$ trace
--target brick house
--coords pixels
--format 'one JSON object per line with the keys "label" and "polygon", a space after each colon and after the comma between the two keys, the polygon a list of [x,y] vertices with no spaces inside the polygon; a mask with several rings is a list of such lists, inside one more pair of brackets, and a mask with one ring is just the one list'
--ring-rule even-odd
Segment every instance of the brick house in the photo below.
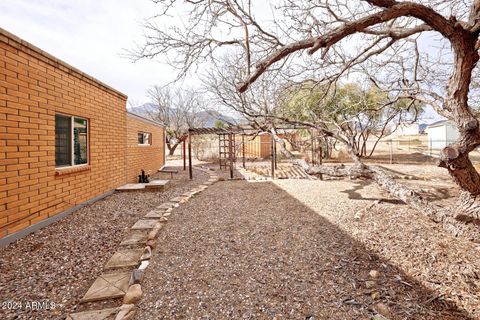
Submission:
{"label": "brick house", "polygon": [[128,182],[135,182],[141,168],[154,173],[165,163],[164,140],[164,128],[158,123],[127,113],[126,106],[127,96],[0,28],[0,247],[43,226],[50,224],[85,204],[109,194],[117,187]]}

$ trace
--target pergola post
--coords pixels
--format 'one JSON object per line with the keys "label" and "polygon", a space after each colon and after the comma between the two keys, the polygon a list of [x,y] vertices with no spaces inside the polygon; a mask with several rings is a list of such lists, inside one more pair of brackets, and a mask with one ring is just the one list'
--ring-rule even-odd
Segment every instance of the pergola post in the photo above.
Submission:
{"label": "pergola post", "polygon": [[183,142],[183,169],[185,172],[186,168],[186,139],[184,139]]}
{"label": "pergola post", "polygon": [[244,170],[246,168],[245,161],[245,136],[243,132],[242,134],[242,156],[243,166]]}
{"label": "pergola post", "polygon": [[188,137],[188,150],[189,168],[189,177],[191,181],[193,178],[192,158],[191,147],[191,134],[189,130]]}
{"label": "pergola post", "polygon": [[271,144],[272,157],[271,170],[271,175],[272,179],[275,179],[275,169],[276,165],[275,164],[276,160],[275,149],[275,142],[273,134],[271,134],[272,139]]}
{"label": "pergola post", "polygon": [[233,134],[231,133],[228,134],[229,140],[229,153],[230,171],[230,179],[233,179],[233,145]]}

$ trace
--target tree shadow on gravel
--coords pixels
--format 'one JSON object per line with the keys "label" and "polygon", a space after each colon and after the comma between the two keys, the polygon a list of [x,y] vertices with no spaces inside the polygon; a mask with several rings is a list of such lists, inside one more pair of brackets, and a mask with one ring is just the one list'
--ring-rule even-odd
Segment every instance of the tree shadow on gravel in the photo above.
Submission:
{"label": "tree shadow on gravel", "polygon": [[353,183],[354,185],[352,189],[345,190],[340,192],[348,194],[348,198],[354,200],[361,200],[380,201],[384,203],[389,203],[393,204],[406,205],[403,201],[396,199],[387,198],[379,196],[377,197],[369,197],[367,198],[361,195],[358,191],[372,184],[374,182],[371,180],[355,180],[351,182]]}
{"label": "tree shadow on gravel", "polygon": [[244,181],[224,181],[214,185],[175,210],[158,240],[161,245],[155,251],[143,283],[145,295],[141,301],[136,319],[200,318],[293,319],[368,319],[379,313],[385,314],[388,319],[473,319],[466,312],[449,301],[449,297],[439,297],[394,265],[376,255],[359,242],[285,191],[271,182],[251,183]]}

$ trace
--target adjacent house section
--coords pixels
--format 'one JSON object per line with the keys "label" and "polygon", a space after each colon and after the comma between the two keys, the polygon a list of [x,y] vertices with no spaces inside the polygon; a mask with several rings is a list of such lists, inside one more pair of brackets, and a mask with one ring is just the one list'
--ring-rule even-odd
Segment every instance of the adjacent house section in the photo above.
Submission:
{"label": "adjacent house section", "polygon": [[454,123],[448,120],[443,120],[430,124],[425,130],[426,134],[427,132],[428,138],[429,148],[434,149],[443,149],[448,145],[455,142],[460,136],[458,129]]}
{"label": "adjacent house section", "polygon": [[163,125],[156,122],[131,113],[127,112],[127,170],[127,182],[131,183],[138,182],[138,176],[143,168],[147,174],[153,175],[165,164],[165,134]]}
{"label": "adjacent house section", "polygon": [[[127,119],[126,104],[127,96],[0,28],[0,239],[25,229],[34,230],[40,221],[42,225],[53,222],[60,214],[102,195],[131,180],[127,173],[127,160],[148,162],[143,165],[148,168],[160,167],[164,160],[163,137],[158,126],[129,118],[130,127],[135,131],[134,141],[139,141],[138,132],[154,134],[144,144],[143,148],[127,148]],[[138,153],[127,159],[127,151]]]}

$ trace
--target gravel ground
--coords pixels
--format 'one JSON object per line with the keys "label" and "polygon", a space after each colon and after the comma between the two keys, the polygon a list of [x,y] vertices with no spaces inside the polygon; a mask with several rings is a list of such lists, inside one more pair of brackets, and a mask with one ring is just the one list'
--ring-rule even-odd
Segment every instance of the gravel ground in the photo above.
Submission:
{"label": "gravel ground", "polygon": [[[164,192],[146,192],[116,193],[104,199],[83,208],[54,224],[40,230],[0,250],[0,312],[0,319],[62,319],[66,313],[83,308],[77,304],[97,276],[101,274],[104,265],[118,247],[132,225],[154,207],[174,196],[180,195],[208,178],[208,175],[199,171],[195,171],[195,180],[188,181],[187,171],[179,170],[172,181],[171,188]],[[30,310],[26,304],[35,301],[43,301],[56,304],[53,310]],[[19,303],[24,304],[17,310],[5,310],[9,307],[19,307]],[[160,179],[169,179],[169,175],[161,174]]]}
{"label": "gravel ground", "polygon": [[380,204],[367,211],[358,219],[354,218],[356,211],[369,205],[381,196],[375,186],[355,181],[331,181],[279,180],[274,183],[266,182],[226,181],[217,183],[173,212],[169,222],[160,235],[153,257],[142,284],[144,292],[136,319],[369,319],[378,313],[386,314],[389,319],[468,319],[478,316],[478,278],[469,277],[471,287],[468,292],[453,278],[466,280],[461,273],[455,277],[452,273],[467,265],[478,266],[478,247],[458,239],[452,239],[430,221],[418,217],[399,204]]}

